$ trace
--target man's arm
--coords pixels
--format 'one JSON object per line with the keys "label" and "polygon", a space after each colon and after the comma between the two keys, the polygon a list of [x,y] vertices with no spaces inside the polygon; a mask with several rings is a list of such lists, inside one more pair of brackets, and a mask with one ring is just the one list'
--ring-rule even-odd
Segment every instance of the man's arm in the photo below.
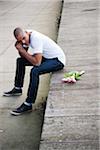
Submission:
{"label": "man's arm", "polygon": [[33,56],[29,54],[29,53],[24,50],[20,52],[22,56],[28,60],[31,64],[36,65],[40,65],[42,60],[42,54],[39,53],[34,55]]}
{"label": "man's arm", "polygon": [[18,51],[21,55],[22,56],[28,60],[31,64],[36,65],[40,65],[42,60],[42,54],[40,53],[34,54],[33,56],[31,55],[27,52],[25,50],[20,43],[16,44],[15,47],[16,47]]}

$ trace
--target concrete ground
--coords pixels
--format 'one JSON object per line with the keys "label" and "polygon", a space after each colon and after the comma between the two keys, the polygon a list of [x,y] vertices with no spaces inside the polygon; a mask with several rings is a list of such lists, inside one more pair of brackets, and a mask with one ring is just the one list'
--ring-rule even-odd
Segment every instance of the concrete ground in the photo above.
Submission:
{"label": "concrete ground", "polygon": [[[29,74],[30,68],[29,66],[26,71],[25,82],[24,86],[23,95],[19,97],[11,97],[7,98],[2,96],[3,92],[6,91],[11,90],[14,82],[15,68],[16,59],[18,56],[16,49],[14,47],[15,40],[13,36],[13,31],[15,27],[19,26],[28,29],[34,29],[39,31],[47,35],[53,39],[54,40],[56,40],[57,36],[58,21],[61,7],[61,0],[52,0],[54,1],[46,0],[3,0],[1,1],[0,2],[0,150],[38,150],[39,148],[39,144],[41,132],[41,129],[43,121],[43,110],[41,109],[30,114],[24,115],[18,117],[14,117],[10,115],[9,111],[17,106],[18,106],[25,100],[27,92],[29,78]],[[50,77],[49,75],[45,75],[40,78],[39,94],[38,94],[35,107],[36,106],[40,103],[44,101],[48,94],[49,79]]]}
{"label": "concrete ground", "polygon": [[[58,43],[63,49],[66,55],[67,59],[67,64],[64,70],[60,72],[53,74],[48,98],[44,124],[42,136],[41,141],[40,150],[100,150],[100,144],[99,146],[100,140],[99,138],[100,134],[100,60],[99,41],[100,22],[99,7],[100,5],[98,1],[90,0],[65,0],[64,2],[62,15],[59,33],[58,39]],[[60,82],[65,72],[72,71],[74,70],[80,71],[85,69],[85,74],[80,78],[82,79],[78,81],[74,84],[69,84]]]}

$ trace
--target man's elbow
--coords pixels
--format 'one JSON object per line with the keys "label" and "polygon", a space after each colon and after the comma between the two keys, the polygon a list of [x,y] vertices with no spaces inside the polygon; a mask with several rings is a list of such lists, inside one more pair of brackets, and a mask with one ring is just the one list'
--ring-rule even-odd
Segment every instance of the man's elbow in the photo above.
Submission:
{"label": "man's elbow", "polygon": [[32,62],[33,66],[40,66],[41,65],[41,61],[35,61],[37,62]]}
{"label": "man's elbow", "polygon": [[40,66],[41,64],[41,62],[37,62],[36,65],[36,66]]}
{"label": "man's elbow", "polygon": [[36,66],[40,66],[42,61],[42,55],[40,54],[36,54],[34,57],[33,62],[35,65]]}

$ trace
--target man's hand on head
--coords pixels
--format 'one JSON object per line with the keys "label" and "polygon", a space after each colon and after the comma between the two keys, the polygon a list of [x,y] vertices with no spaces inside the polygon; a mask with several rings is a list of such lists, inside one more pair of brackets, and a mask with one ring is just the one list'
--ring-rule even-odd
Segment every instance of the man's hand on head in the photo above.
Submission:
{"label": "man's hand on head", "polygon": [[21,42],[16,41],[15,46],[18,51],[19,55],[22,57],[23,57],[22,52],[25,51],[26,51],[23,47],[23,46]]}
{"label": "man's hand on head", "polygon": [[23,49],[22,43],[17,41],[15,44],[16,49],[19,51],[22,49]]}

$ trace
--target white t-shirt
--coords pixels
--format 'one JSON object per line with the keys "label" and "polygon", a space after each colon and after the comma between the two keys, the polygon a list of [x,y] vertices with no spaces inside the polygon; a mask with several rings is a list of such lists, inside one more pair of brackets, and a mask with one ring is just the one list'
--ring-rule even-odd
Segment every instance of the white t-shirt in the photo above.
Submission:
{"label": "white t-shirt", "polygon": [[[63,51],[53,40],[46,36],[36,31],[32,30],[31,33],[32,31],[30,38],[30,45],[29,45],[33,50],[33,55],[37,53],[42,53],[43,57],[47,58],[48,59],[54,58],[58,58],[59,62],[60,61],[65,65],[66,60],[65,59],[65,55]],[[26,30],[29,31],[31,30]]]}

